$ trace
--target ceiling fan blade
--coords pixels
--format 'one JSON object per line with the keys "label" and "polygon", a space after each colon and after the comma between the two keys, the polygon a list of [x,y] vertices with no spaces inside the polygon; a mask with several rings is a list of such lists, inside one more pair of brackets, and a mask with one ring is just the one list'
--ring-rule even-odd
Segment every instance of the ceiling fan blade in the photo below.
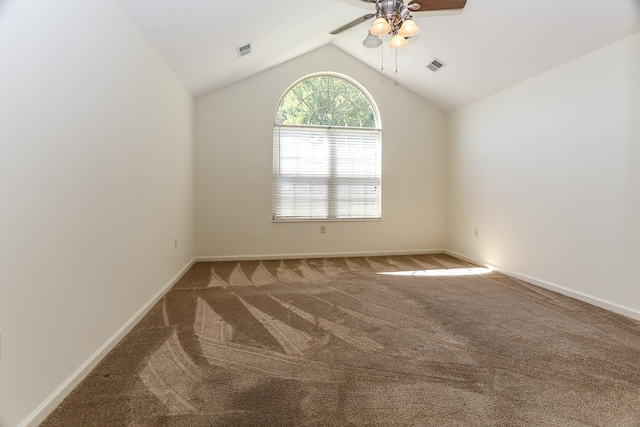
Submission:
{"label": "ceiling fan blade", "polygon": [[411,5],[418,4],[420,7],[416,9],[410,7],[411,10],[416,12],[444,10],[461,9],[465,7],[467,0],[413,0],[409,2],[409,6]]}
{"label": "ceiling fan blade", "polygon": [[374,13],[370,13],[365,15],[350,22],[330,32],[330,34],[337,34],[368,20],[376,16],[376,14]]}

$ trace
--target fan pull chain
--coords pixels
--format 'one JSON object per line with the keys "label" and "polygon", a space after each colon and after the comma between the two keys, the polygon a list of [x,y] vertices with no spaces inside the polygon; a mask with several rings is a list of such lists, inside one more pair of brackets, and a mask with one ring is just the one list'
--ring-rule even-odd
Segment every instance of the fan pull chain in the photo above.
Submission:
{"label": "fan pull chain", "polygon": [[395,74],[398,74],[398,50],[396,47],[395,52]]}
{"label": "fan pull chain", "polygon": [[381,68],[380,72],[383,73],[384,71],[384,42],[381,46]]}

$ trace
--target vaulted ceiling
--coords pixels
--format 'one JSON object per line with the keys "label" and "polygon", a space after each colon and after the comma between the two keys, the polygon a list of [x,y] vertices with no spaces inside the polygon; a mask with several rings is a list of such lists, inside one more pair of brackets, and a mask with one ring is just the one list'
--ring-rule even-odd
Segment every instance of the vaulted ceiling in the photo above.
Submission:
{"label": "vaulted ceiling", "polygon": [[[387,47],[388,36],[382,49],[368,49],[361,46],[371,21],[356,26],[338,35],[329,35],[330,31],[352,20],[375,10],[374,5],[364,0],[297,0],[293,1],[235,0],[119,0],[124,8],[196,99],[326,44],[332,44],[378,71],[384,62],[384,74],[447,111],[527,79],[634,33],[640,31],[640,0],[469,0],[461,13],[440,14],[414,13],[414,20],[422,29],[419,35],[410,39],[409,46],[398,52],[396,73],[396,52]],[[447,65],[436,74],[425,67],[436,57]],[[252,53],[239,59],[236,47],[252,43]]]}

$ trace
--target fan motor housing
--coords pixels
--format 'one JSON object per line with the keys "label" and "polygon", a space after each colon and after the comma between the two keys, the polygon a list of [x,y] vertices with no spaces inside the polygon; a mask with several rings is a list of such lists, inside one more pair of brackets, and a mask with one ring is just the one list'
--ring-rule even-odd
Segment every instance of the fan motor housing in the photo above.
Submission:
{"label": "fan motor housing", "polygon": [[377,4],[380,10],[381,16],[389,21],[393,21],[399,18],[400,14],[399,9],[403,3],[402,1],[392,0],[380,0]]}

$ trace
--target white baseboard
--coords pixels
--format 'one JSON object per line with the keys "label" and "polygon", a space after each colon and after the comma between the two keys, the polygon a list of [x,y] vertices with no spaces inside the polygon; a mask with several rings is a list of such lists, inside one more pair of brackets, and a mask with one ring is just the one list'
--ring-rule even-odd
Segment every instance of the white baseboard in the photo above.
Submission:
{"label": "white baseboard", "polygon": [[46,418],[97,365],[117,344],[148,312],[184,274],[192,266],[195,261],[195,257],[171,280],[161,289],[111,337],[92,355],[65,381],[23,421],[17,427],[35,427],[45,420]]}
{"label": "white baseboard", "polygon": [[195,258],[195,262],[225,261],[238,261],[261,260],[296,259],[326,258],[349,257],[391,256],[392,255],[406,255],[429,254],[445,253],[444,249],[425,249],[423,250],[406,250],[384,251],[358,252],[315,253],[276,254],[248,255],[203,256]]}
{"label": "white baseboard", "polygon": [[636,320],[640,320],[640,311],[634,309],[629,307],[600,298],[550,282],[513,271],[481,261],[453,251],[445,250],[444,252],[450,255],[477,265],[487,267],[511,277],[519,279],[530,284],[554,291],[573,298],[610,311]]}

